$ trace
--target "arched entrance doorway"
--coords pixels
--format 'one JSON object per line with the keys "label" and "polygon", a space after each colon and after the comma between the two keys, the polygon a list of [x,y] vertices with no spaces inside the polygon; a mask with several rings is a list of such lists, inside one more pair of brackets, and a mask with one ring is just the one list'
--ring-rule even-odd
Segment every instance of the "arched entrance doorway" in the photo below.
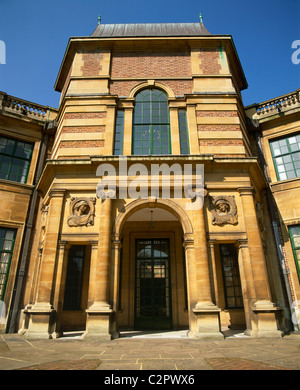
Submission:
{"label": "arched entrance doorway", "polygon": [[140,200],[132,202],[133,204],[127,208],[122,216],[122,222],[117,220],[116,225],[122,246],[120,254],[117,326],[119,330],[141,330],[188,329],[189,324],[188,311],[186,274],[185,255],[183,245],[185,231],[191,227],[187,221],[182,222],[182,217],[176,209],[178,205],[171,201],[164,200],[146,201]]}

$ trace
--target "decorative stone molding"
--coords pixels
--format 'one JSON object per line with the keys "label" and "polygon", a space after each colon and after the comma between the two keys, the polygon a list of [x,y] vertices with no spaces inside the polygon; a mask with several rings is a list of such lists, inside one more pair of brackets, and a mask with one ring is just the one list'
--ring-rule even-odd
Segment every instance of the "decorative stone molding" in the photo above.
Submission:
{"label": "decorative stone molding", "polygon": [[136,199],[126,205],[120,212],[116,218],[113,227],[113,234],[119,234],[124,224],[129,217],[137,211],[143,208],[149,207],[150,208],[155,207],[164,209],[168,211],[172,214],[178,219],[182,226],[184,234],[193,234],[193,227],[189,218],[185,211],[182,207],[172,200],[168,199],[160,198],[151,198],[149,199]]}
{"label": "decorative stone molding", "polygon": [[80,197],[76,198],[72,197],[70,200],[69,211],[69,216],[67,222],[70,227],[85,226],[94,225],[95,208],[96,198],[92,198]]}
{"label": "decorative stone molding", "polygon": [[212,215],[212,219],[211,221],[213,225],[236,224],[238,221],[237,208],[234,196],[209,196],[209,209]]}

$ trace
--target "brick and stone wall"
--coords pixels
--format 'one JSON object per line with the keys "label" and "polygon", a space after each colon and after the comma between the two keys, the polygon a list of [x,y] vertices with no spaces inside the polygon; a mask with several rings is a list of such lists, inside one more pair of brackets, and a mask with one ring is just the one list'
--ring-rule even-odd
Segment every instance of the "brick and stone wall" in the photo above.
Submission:
{"label": "brick and stone wall", "polygon": [[118,52],[114,52],[112,56],[111,67],[111,78],[122,77],[130,78],[135,77],[139,78],[143,77],[147,78],[156,77],[191,77],[190,53],[186,51],[177,52],[151,51],[137,52],[135,51],[131,52],[123,51]]}
{"label": "brick and stone wall", "polygon": [[84,156],[97,155],[103,154],[103,149],[105,145],[105,132],[106,128],[107,114],[105,106],[96,108],[102,111],[90,111],[95,109],[95,107],[84,107],[85,112],[77,111],[83,108],[74,106],[69,107],[67,107],[67,111],[64,115],[61,122],[63,124],[59,127],[55,144],[53,148],[52,158],[62,159],[77,158],[83,158]]}

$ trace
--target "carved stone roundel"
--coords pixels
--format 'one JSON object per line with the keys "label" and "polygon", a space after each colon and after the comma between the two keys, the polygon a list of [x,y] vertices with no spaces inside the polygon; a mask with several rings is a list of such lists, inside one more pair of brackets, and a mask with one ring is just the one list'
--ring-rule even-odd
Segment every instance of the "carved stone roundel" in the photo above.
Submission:
{"label": "carved stone roundel", "polygon": [[211,221],[213,225],[234,224],[238,223],[237,212],[237,208],[234,196],[209,196],[209,208],[212,215],[212,221]]}
{"label": "carved stone roundel", "polygon": [[67,222],[70,227],[77,226],[85,226],[94,225],[95,207],[96,198],[77,197],[79,198],[71,198],[69,208],[69,216]]}

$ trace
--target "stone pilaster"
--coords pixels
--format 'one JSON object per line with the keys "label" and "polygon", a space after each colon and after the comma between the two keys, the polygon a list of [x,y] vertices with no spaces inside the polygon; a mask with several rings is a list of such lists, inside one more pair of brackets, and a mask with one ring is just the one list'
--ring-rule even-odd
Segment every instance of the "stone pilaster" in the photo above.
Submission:
{"label": "stone pilaster", "polygon": [[26,333],[26,337],[39,338],[51,338],[52,336],[56,310],[53,304],[53,298],[55,294],[55,278],[57,270],[58,252],[58,240],[60,229],[65,190],[52,190],[50,193],[50,199],[45,238],[42,250],[41,268],[38,280],[36,299],[34,305],[24,309],[24,313],[29,316],[29,325]]}
{"label": "stone pilaster", "polygon": [[97,248],[96,245],[92,245],[91,252],[90,275],[89,291],[88,296],[87,323],[85,337],[95,337],[103,339],[111,339],[111,319],[114,312],[109,302],[110,261],[111,257],[111,216],[112,200],[109,198],[102,200],[100,215],[100,228]]}
{"label": "stone pilaster", "polygon": [[279,310],[271,300],[270,290],[263,248],[259,232],[259,228],[257,219],[252,187],[238,188],[242,201],[243,212],[248,241],[248,249],[242,245],[243,259],[243,263],[245,278],[247,286],[247,291],[244,291],[246,303],[245,310],[249,310],[249,313],[244,313],[249,316],[251,320],[248,319],[247,328],[251,326],[251,329],[247,329],[247,333],[257,337],[276,336],[281,336],[281,332],[277,329],[276,312]]}
{"label": "stone pilaster", "polygon": [[223,339],[224,337],[220,328],[220,309],[213,303],[209,267],[209,261],[206,237],[206,233],[204,217],[204,211],[202,206],[198,213],[195,224],[195,235],[198,239],[194,241],[185,236],[184,244],[188,275],[188,283],[190,329],[189,336],[193,338],[210,339]]}

